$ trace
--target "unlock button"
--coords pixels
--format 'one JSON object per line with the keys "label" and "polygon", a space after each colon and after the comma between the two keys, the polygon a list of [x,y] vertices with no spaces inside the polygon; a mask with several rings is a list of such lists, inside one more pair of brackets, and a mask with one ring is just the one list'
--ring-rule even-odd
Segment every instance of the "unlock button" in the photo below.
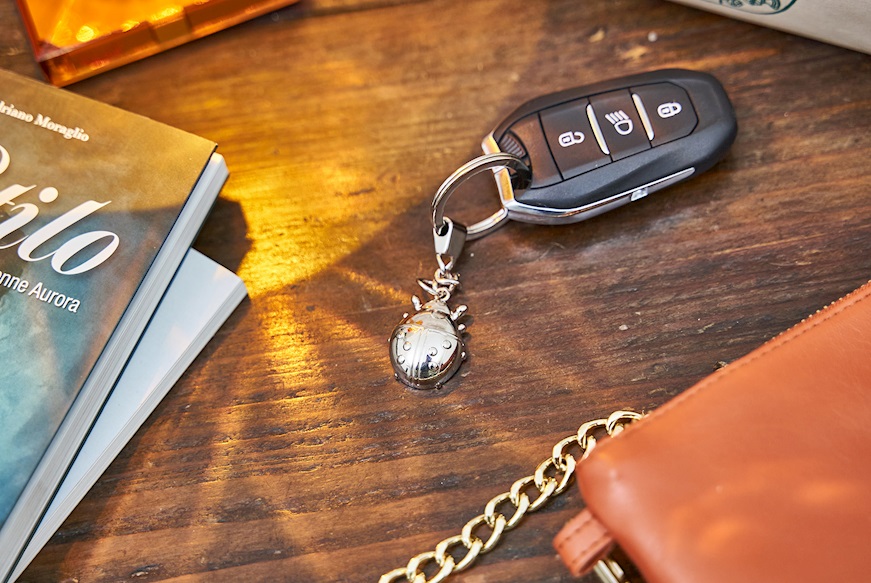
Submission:
{"label": "unlock button", "polygon": [[540,115],[545,135],[551,152],[563,178],[567,180],[610,162],[610,158],[600,149],[586,113],[588,99],[579,99],[542,111]]}

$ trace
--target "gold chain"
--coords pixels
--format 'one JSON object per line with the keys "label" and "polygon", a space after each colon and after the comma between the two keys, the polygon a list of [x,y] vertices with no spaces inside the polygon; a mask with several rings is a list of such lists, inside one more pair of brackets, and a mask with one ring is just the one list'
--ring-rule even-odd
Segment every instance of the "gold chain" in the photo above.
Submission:
{"label": "gold chain", "polygon": [[[413,557],[405,567],[395,569],[381,576],[378,583],[391,583],[399,581],[410,583],[439,583],[452,574],[470,567],[478,556],[486,553],[493,549],[505,533],[515,527],[527,513],[536,511],[567,488],[573,476],[576,463],[575,458],[567,449],[576,446],[580,447],[583,459],[594,446],[598,435],[614,435],[622,431],[625,426],[640,418],[641,414],[629,411],[616,411],[606,419],[599,419],[582,424],[577,433],[558,442],[553,448],[551,457],[539,464],[534,474],[516,481],[507,492],[494,497],[486,504],[484,513],[467,522],[460,534],[445,539],[436,545],[435,550],[422,553]],[[424,568],[429,562],[434,562],[440,569],[428,580]],[[458,561],[451,553],[452,549],[462,547],[466,549],[466,555]],[[498,510],[509,503],[514,507],[512,515],[507,517]],[[485,540],[476,534],[480,528],[489,528],[489,534]],[[535,499],[531,501],[527,492],[534,486],[537,490]]]}

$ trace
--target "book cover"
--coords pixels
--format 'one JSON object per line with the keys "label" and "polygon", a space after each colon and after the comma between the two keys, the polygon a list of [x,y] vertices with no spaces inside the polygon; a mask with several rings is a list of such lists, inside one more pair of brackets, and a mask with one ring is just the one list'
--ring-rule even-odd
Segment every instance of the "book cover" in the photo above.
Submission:
{"label": "book cover", "polygon": [[186,256],[99,416],[13,572],[13,580],[19,577],[146,419],[247,293],[241,279],[233,273],[191,248]]}
{"label": "book cover", "polygon": [[871,36],[868,31],[871,26],[871,10],[866,0],[838,0],[823,2],[817,2],[806,0],[673,0],[686,5],[714,12],[726,16],[800,35],[858,51],[871,53]]}
{"label": "book cover", "polygon": [[223,162],[212,155],[216,144],[156,122],[0,70],[0,338],[0,501],[0,580],[4,580],[57,487],[214,200],[227,172]]}

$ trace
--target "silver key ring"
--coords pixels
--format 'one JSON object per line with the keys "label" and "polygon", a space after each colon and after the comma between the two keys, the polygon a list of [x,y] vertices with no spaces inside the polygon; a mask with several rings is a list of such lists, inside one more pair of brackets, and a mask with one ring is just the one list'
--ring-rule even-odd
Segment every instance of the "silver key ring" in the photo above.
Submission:
{"label": "silver key ring", "polygon": [[[480,156],[463,165],[447,178],[438,189],[432,203],[432,225],[435,233],[443,233],[446,223],[444,213],[445,206],[449,198],[460,185],[470,178],[486,170],[506,168],[525,173],[530,175],[530,169],[520,158],[513,154],[502,152],[497,152]],[[474,224],[467,228],[467,239],[472,240],[485,236],[499,227],[508,219],[508,212],[503,206],[496,213],[485,219]]]}

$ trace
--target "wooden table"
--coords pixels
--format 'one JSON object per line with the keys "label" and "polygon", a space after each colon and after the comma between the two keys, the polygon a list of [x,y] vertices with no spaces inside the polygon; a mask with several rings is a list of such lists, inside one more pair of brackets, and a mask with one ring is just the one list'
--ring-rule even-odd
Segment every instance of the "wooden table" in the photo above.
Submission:
{"label": "wooden table", "polygon": [[[214,139],[227,160],[232,175],[195,246],[244,278],[251,298],[239,308],[26,572],[26,581],[372,581],[454,533],[516,479],[531,473],[557,440],[574,432],[580,423],[619,408],[654,409],[710,373],[720,361],[731,361],[871,278],[871,57],[657,0],[457,1],[304,0],[299,4],[176,49],[71,86],[70,90]],[[468,246],[460,265],[463,285],[459,300],[469,305],[469,359],[460,376],[439,392],[412,392],[392,380],[385,342],[391,330],[435,265],[427,216],[432,194],[448,173],[477,154],[481,138],[517,104],[540,94],[625,74],[672,66],[709,71],[721,80],[733,100],[741,129],[727,158],[705,175],[585,223],[558,228],[515,224]],[[529,518],[457,582],[570,581],[551,548],[551,537],[583,504],[574,490]],[[0,67],[39,76],[11,0],[0,0]],[[452,200],[451,214],[474,221],[495,209],[495,188],[483,182]]]}

